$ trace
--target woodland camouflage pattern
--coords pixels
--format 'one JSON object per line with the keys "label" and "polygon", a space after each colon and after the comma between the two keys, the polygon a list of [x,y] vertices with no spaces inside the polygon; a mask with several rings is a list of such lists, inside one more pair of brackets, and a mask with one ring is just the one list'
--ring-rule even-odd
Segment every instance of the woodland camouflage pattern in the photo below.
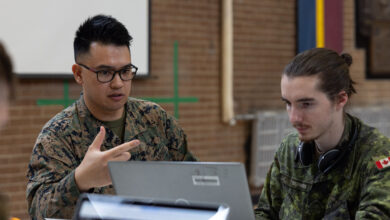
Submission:
{"label": "woodland camouflage pattern", "polygon": [[[80,193],[75,183],[74,174],[75,168],[81,163],[88,148],[92,143],[97,134],[102,123],[91,115],[81,96],[78,101],[52,118],[43,128],[37,139],[27,171],[28,182],[26,194],[30,216],[34,219],[43,219],[44,217],[71,218]],[[155,103],[129,98],[126,107],[126,120],[124,140],[126,142],[136,139],[140,140],[140,145],[130,151],[132,160],[145,160],[196,161],[195,157],[188,151],[186,137],[183,131],[178,125],[175,119],[170,116]],[[123,143],[117,135],[111,130],[106,128],[105,140],[101,148],[102,151],[110,149]],[[95,188],[89,192],[104,194],[114,194],[112,185],[101,188]]]}
{"label": "woodland camouflage pattern", "polygon": [[290,134],[282,143],[275,155],[274,161],[268,173],[257,209],[255,209],[256,219],[390,219],[390,167],[380,170],[376,167],[375,162],[390,156],[390,140],[375,129],[364,124],[358,118],[347,116],[346,127],[339,145],[344,146],[349,142],[352,120],[360,126],[360,131],[352,151],[347,154],[343,160],[325,176],[317,168],[318,159],[308,166],[304,166],[299,162],[294,161],[299,140],[297,134]]}

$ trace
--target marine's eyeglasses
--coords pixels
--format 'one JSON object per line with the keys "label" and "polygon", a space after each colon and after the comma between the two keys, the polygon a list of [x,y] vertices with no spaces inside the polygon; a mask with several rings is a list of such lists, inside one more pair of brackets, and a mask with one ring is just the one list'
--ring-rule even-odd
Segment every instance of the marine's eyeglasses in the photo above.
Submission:
{"label": "marine's eyeglasses", "polygon": [[83,64],[79,63],[77,64],[79,65],[90,71],[95,73],[97,76],[97,80],[102,83],[104,83],[111,82],[114,78],[117,73],[118,73],[121,79],[121,80],[126,81],[132,80],[135,76],[137,72],[138,69],[139,68],[132,64],[129,64],[119,70],[95,70]]}

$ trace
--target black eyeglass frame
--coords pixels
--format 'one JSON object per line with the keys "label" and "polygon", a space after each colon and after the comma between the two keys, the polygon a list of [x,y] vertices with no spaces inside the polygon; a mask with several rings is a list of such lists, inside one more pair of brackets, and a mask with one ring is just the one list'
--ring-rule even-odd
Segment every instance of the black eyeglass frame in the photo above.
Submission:
{"label": "black eyeglass frame", "polygon": [[[117,70],[95,70],[83,64],[79,63],[76,64],[80,66],[81,66],[90,71],[96,74],[97,80],[102,83],[106,83],[111,82],[114,78],[116,74],[119,74],[121,80],[124,81],[128,81],[133,80],[138,70],[138,67],[134,66],[136,65],[131,64],[127,65],[131,68],[135,69],[135,71],[131,71],[132,75],[133,76],[129,79],[123,79],[122,76],[121,71],[122,71],[126,68],[124,68]],[[107,81],[103,81],[99,80],[99,73],[106,72],[108,71],[112,71],[113,72],[112,77],[111,79]]]}

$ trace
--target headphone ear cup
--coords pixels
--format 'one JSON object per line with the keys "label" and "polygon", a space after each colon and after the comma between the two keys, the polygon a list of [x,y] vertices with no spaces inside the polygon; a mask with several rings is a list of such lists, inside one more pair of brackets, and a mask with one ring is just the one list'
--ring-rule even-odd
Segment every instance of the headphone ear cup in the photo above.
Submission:
{"label": "headphone ear cup", "polygon": [[336,165],[339,159],[341,151],[338,149],[333,149],[321,155],[318,162],[318,166],[319,170],[323,173],[326,173]]}
{"label": "headphone ear cup", "polygon": [[302,165],[306,166],[310,165],[313,161],[313,142],[300,142],[300,144],[298,146],[298,155],[299,159],[302,164]]}

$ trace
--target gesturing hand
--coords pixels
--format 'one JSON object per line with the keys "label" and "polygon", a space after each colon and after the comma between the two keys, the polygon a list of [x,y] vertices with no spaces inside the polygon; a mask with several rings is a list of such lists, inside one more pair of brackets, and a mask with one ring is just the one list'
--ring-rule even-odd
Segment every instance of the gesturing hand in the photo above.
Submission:
{"label": "gesturing hand", "polygon": [[101,146],[104,140],[105,134],[105,130],[102,125],[99,132],[95,138],[93,142],[89,147],[84,158],[79,166],[75,169],[75,180],[76,184],[81,192],[87,191],[91,188],[96,187],[102,187],[111,184],[111,180],[108,169],[108,161],[125,161],[130,159],[131,155],[128,151],[133,148],[139,145],[139,140],[135,140],[125,143],[106,151],[101,152]]}

